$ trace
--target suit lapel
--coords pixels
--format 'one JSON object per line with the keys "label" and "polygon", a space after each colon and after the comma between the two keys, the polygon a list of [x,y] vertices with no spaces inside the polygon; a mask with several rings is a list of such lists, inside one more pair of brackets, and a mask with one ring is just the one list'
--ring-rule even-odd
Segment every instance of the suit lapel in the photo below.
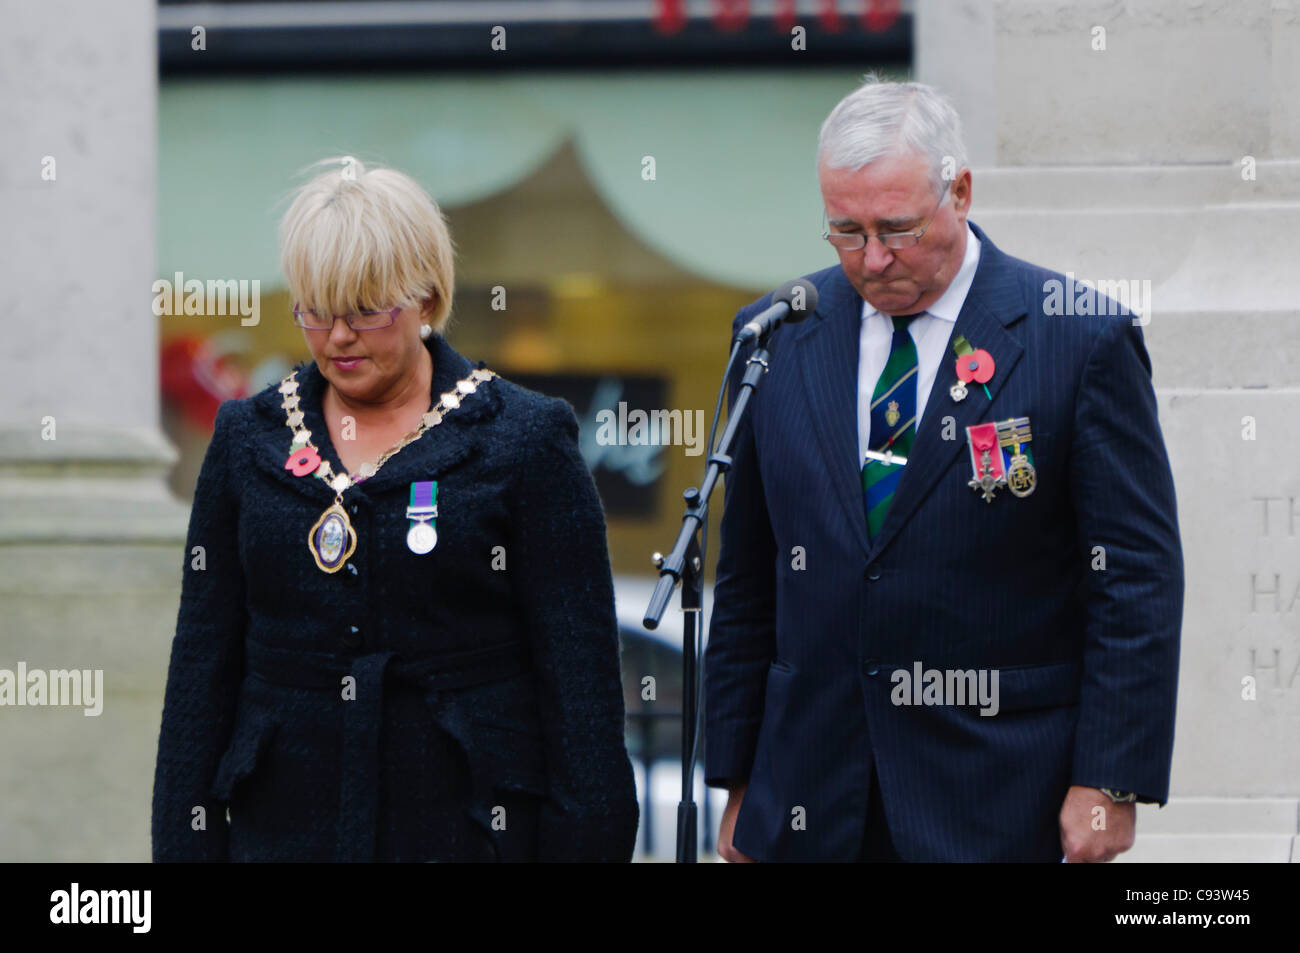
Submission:
{"label": "suit lapel", "polygon": [[[1005,257],[972,222],[971,226],[981,243],[979,265],[941,360],[908,461],[880,532],[871,542],[870,555],[878,554],[899,531],[932,490],[957,455],[966,449],[965,426],[992,420],[991,406],[1021,357],[1024,349],[1006,327],[1025,314],[1023,296]],[[958,335],[964,336],[974,348],[987,350],[992,357],[995,369],[986,397],[983,386],[970,384],[967,398],[954,403],[948,391],[957,380],[951,342]],[[954,417],[953,439],[943,439],[944,417]]]}
{"label": "suit lapel", "polygon": [[[462,397],[460,406],[446,413],[442,422],[390,458],[375,475],[357,486],[370,495],[400,484],[433,479],[477,454],[480,446],[475,423],[495,415],[500,410],[499,381],[482,382],[475,393]],[[290,450],[291,432],[285,423],[285,411],[281,406],[282,397],[274,386],[253,398],[262,425],[253,441],[255,465],[278,482],[326,507],[335,494],[323,481],[313,476],[296,477],[283,466]],[[310,362],[298,369],[300,407],[304,413],[304,424],[312,433],[312,441],[337,473],[344,470],[335,452],[321,410],[326,381],[314,363]],[[434,334],[426,342],[434,361],[434,374],[430,390],[431,401],[454,388],[457,381],[468,375],[475,366],[449,346],[442,336]]]}
{"label": "suit lapel", "polygon": [[833,495],[839,500],[854,537],[865,552],[869,547],[858,450],[857,389],[862,300],[838,267],[823,288],[819,289],[820,299],[816,314],[806,322],[797,339],[798,356],[809,406],[808,410],[823,456]]}

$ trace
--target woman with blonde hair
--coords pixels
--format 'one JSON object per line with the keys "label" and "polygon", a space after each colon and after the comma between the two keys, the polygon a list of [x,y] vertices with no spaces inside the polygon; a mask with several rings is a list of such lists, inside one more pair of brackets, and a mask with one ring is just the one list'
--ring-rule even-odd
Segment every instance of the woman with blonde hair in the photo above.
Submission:
{"label": "woman with blonde hair", "polygon": [[166,689],[153,798],[154,860],[344,861],[629,860],[639,814],[627,751],[612,584],[601,504],[577,446],[577,422],[569,404],[519,387],[456,353],[443,337],[454,291],[452,242],[442,215],[429,195],[406,174],[338,158],[298,191],[281,224],[282,267],[296,301],[293,313],[313,359],[254,397],[222,403],[198,480],[188,534],[182,594]]}

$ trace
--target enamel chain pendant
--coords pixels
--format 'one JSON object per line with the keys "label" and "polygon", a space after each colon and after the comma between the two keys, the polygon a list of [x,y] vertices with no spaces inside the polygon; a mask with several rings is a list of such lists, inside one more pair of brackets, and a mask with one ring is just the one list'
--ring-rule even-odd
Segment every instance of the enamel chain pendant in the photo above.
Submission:
{"label": "enamel chain pendant", "polygon": [[341,494],[337,494],[334,504],[325,510],[309,532],[308,545],[316,565],[325,572],[333,573],[338,571],[355,550],[357,542],[356,534],[341,500]]}

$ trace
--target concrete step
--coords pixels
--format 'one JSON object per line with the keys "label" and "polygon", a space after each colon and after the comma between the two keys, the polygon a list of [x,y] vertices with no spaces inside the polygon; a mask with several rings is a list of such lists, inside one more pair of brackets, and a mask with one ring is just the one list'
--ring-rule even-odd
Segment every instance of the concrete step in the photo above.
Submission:
{"label": "concrete step", "polygon": [[1212,862],[1245,863],[1279,863],[1298,862],[1295,853],[1295,838],[1278,835],[1139,835],[1132,849],[1116,858],[1116,863],[1189,863]]}
{"label": "concrete step", "polygon": [[1170,165],[1071,165],[1024,167],[1009,166],[974,168],[973,179],[976,208],[1062,211],[1067,210],[1175,208],[1232,202],[1300,202],[1300,159],[1255,160],[1252,178],[1243,178],[1243,173],[1253,171],[1239,159],[1230,163]]}
{"label": "concrete step", "polygon": [[1140,833],[1167,835],[1283,835],[1290,837],[1300,833],[1300,798],[1172,798],[1163,808],[1144,804],[1138,805],[1138,829]]}

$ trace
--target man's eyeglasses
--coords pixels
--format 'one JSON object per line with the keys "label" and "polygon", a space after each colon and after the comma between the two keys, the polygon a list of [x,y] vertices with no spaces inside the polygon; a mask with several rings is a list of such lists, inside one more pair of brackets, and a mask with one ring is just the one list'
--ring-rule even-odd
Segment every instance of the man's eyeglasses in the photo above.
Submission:
{"label": "man's eyeglasses", "polygon": [[[894,250],[904,249],[917,245],[936,216],[939,209],[946,201],[950,193],[950,187],[946,187],[931,215],[920,229],[916,231],[889,233],[880,233],[875,235],[885,247]],[[862,250],[871,236],[869,232],[845,233],[831,232],[823,209],[823,222],[822,237],[838,249],[851,251]]]}
{"label": "man's eyeglasses", "polygon": [[342,315],[326,315],[310,310],[303,310],[295,303],[293,310],[293,319],[296,326],[309,330],[331,331],[335,318],[342,317],[353,331],[375,330],[390,326],[394,323],[397,315],[402,310],[402,306],[382,311],[364,311]]}

